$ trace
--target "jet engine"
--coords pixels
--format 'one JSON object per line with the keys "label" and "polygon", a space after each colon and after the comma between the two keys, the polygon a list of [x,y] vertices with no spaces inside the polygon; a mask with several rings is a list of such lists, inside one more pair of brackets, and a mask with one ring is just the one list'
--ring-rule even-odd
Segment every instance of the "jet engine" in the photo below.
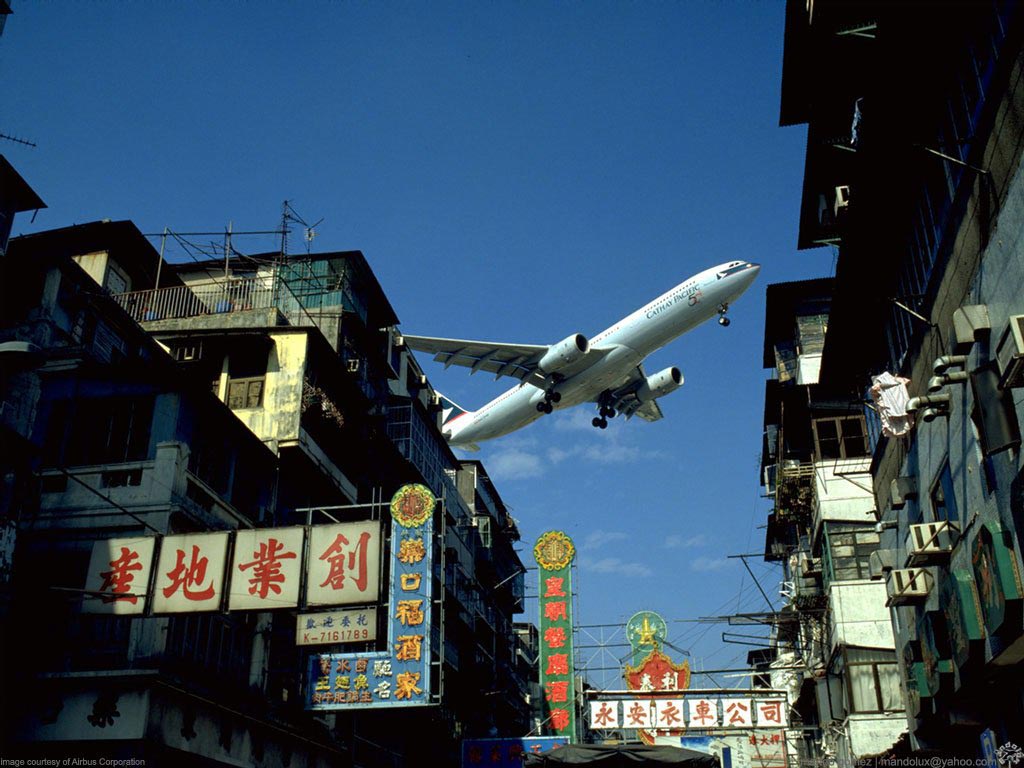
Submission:
{"label": "jet engine", "polygon": [[581,359],[589,351],[589,342],[583,334],[578,333],[572,335],[552,346],[543,356],[538,363],[538,367],[545,373],[556,373],[566,368]]}
{"label": "jet engine", "polygon": [[675,367],[669,367],[655,374],[648,376],[635,393],[638,400],[643,403],[649,402],[675,391],[683,384],[684,379],[680,370]]}

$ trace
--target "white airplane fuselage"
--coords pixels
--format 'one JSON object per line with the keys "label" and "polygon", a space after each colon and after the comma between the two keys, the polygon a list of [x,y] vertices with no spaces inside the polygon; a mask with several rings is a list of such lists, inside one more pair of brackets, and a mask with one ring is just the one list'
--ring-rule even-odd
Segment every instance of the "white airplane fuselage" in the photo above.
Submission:
{"label": "white airplane fuselage", "polygon": [[[600,360],[578,372],[567,369],[555,387],[561,398],[552,405],[557,411],[594,401],[604,393],[619,387],[646,357],[683,334],[717,315],[748,288],[760,270],[759,265],[743,262],[729,262],[703,271],[676,286],[614,324],[589,340],[591,348],[606,348],[610,351]],[[443,428],[450,445],[458,447],[502,436],[522,428],[545,415],[537,407],[545,398],[544,389],[524,382],[508,390],[476,411],[467,412],[449,420]]]}

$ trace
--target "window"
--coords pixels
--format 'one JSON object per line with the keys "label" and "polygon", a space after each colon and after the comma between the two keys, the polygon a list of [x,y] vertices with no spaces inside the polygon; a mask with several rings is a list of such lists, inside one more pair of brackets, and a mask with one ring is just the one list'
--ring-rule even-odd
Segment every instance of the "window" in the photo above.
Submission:
{"label": "window", "polygon": [[883,712],[903,709],[899,672],[894,651],[879,649],[855,648],[847,648],[845,652],[846,661],[847,685],[851,712]]}
{"label": "window", "polygon": [[826,528],[826,552],[829,582],[865,579],[870,578],[869,561],[871,553],[879,548],[879,535],[873,527],[863,526],[836,525],[832,524]]}
{"label": "window", "polygon": [[930,496],[934,521],[946,521],[959,522],[960,518],[957,506],[951,470],[947,459],[932,486]]}
{"label": "window", "polygon": [[148,459],[154,400],[152,396],[59,401],[52,405],[46,435],[45,459],[49,465],[86,465],[142,461]]}
{"label": "window", "polygon": [[261,408],[267,365],[267,352],[265,348],[234,351],[229,355],[228,366],[228,380],[227,403],[230,409]]}
{"label": "window", "polygon": [[869,455],[865,420],[861,414],[841,417],[820,418],[813,421],[813,426],[817,456],[819,460],[860,457]]}

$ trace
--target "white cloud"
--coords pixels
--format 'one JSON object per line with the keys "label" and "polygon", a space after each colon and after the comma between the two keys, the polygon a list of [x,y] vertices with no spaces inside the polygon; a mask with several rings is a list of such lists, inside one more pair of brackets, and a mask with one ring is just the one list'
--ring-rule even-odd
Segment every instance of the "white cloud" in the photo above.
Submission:
{"label": "white cloud", "polygon": [[593,572],[614,574],[627,577],[651,577],[655,573],[647,566],[638,562],[625,562],[618,558],[604,558],[591,563],[584,562],[581,566]]}
{"label": "white cloud", "polygon": [[694,559],[690,563],[690,569],[696,571],[718,571],[733,566],[733,561],[725,557],[713,558],[702,556]]}
{"label": "white cloud", "polygon": [[709,542],[705,534],[697,534],[692,536],[686,537],[678,535],[671,535],[665,538],[663,545],[665,548],[678,549],[686,549],[706,546]]}
{"label": "white cloud", "polygon": [[583,541],[580,548],[586,550],[596,549],[608,543],[618,541],[626,540],[630,537],[626,532],[614,531],[595,530],[588,534]]}
{"label": "white cloud", "polygon": [[495,480],[515,480],[531,478],[540,476],[544,471],[544,466],[539,455],[517,448],[508,448],[493,454],[486,460],[487,473]]}

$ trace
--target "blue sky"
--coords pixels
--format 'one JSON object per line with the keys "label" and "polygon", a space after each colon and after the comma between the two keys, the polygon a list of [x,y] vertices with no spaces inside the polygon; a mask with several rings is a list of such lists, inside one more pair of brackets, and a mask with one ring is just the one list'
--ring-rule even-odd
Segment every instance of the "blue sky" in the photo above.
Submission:
{"label": "blue sky", "polygon": [[[778,127],[784,3],[750,0],[652,2],[358,2],[62,3],[16,0],[0,46],[0,131],[33,140],[37,149],[0,141],[0,149],[50,206],[34,220],[16,220],[15,234],[105,218],[134,220],[144,232],[275,229],[285,198],[317,229],[316,250],[360,249],[366,254],[408,333],[527,343],[552,343],[576,331],[591,335],[701,269],[736,257],[762,263],[761,278],[733,308],[731,328],[708,323],[653,356],[646,368],[681,367],[687,383],[661,402],[666,418],[655,424],[615,419],[604,433],[591,428],[589,409],[557,414],[484,447],[480,455],[521,527],[525,561],[538,534],[553,527],[567,531],[578,543],[579,624],[621,624],[637,610],[657,610],[669,621],[671,642],[691,651],[695,667],[717,669],[742,665],[747,648],[720,643],[723,626],[674,621],[767,607],[740,562],[727,555],[761,551],[767,502],[760,498],[758,478],[764,372],[760,360],[766,284],[830,274],[831,252],[795,250],[805,130]],[[436,387],[465,407],[476,408],[507,385],[420,359]],[[236,238],[235,247],[252,252],[271,250],[272,237]],[[777,598],[778,574],[755,559],[751,566]]]}

